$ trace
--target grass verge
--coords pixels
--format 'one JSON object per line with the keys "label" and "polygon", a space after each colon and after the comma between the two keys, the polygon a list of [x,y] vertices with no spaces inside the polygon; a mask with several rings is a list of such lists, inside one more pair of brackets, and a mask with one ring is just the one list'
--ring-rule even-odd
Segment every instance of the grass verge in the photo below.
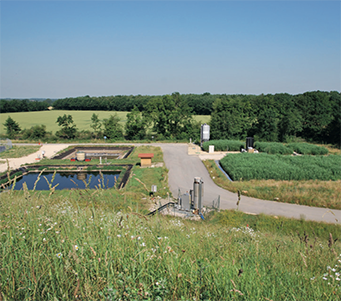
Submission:
{"label": "grass verge", "polygon": [[0,153],[0,157],[1,159],[14,158],[18,158],[23,157],[38,151],[39,150],[41,146],[31,146],[27,145],[23,146],[17,146],[15,145],[10,149]]}

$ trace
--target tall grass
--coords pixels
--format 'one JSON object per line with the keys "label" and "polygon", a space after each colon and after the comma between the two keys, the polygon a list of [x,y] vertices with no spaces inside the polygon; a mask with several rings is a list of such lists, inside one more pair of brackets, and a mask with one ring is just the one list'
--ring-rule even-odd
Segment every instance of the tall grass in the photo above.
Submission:
{"label": "tall grass", "polygon": [[258,150],[260,152],[264,152],[270,154],[279,154],[286,155],[294,153],[292,149],[288,147],[283,145],[282,143],[272,142],[258,142],[258,141],[254,143],[254,148]]}
{"label": "tall grass", "polygon": [[122,203],[124,195],[115,194],[110,198],[100,191],[92,196],[86,193],[82,196],[75,195],[81,192],[69,192],[69,196],[38,194],[33,195],[26,191],[20,193],[11,193],[1,202],[1,269],[0,278],[2,298],[6,300],[67,300],[71,299],[90,300],[276,300],[337,300],[340,295],[340,274],[341,248],[339,243],[329,242],[327,237],[307,237],[303,233],[289,236],[253,230],[252,225],[231,224],[223,217],[213,216],[206,221],[194,222],[159,216],[148,218],[136,211],[136,207],[131,204],[126,211],[113,210],[112,203]]}
{"label": "tall grass", "polygon": [[292,149],[296,152],[300,154],[307,155],[323,155],[328,154],[328,149],[324,147],[306,143],[291,143],[286,146]]}
{"label": "tall grass", "polygon": [[224,157],[220,162],[222,167],[230,176],[234,180],[270,179],[279,180],[335,180],[341,180],[341,156],[334,155],[330,156],[300,156],[296,157],[290,156],[273,155],[263,154],[246,154],[231,154]]}

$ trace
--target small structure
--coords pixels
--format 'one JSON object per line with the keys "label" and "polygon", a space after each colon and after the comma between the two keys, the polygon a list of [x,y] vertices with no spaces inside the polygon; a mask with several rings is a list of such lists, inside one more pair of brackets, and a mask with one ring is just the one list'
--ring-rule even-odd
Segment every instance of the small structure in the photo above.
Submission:
{"label": "small structure", "polygon": [[203,142],[211,140],[210,139],[210,126],[205,123],[202,125],[201,126],[200,138],[201,144],[201,148],[203,143]]}
{"label": "small structure", "polygon": [[153,153],[141,153],[137,156],[141,159],[141,167],[150,167],[152,162],[152,157],[153,159],[154,155]]}

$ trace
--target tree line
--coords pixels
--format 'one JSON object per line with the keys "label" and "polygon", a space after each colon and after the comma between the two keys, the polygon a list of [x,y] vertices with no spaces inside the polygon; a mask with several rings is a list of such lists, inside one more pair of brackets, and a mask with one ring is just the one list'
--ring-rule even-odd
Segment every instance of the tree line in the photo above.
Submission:
{"label": "tree line", "polygon": [[[192,115],[210,115],[211,139],[230,139],[243,140],[248,136],[252,136],[259,141],[268,141],[291,142],[299,137],[309,141],[329,143],[340,145],[341,121],[341,92],[334,91],[328,92],[314,91],[295,95],[291,95],[286,93],[261,95],[213,95],[206,93],[200,95],[190,94],[180,94],[176,92],[171,95],[157,96],[120,96],[94,97],[86,96],[82,97],[58,99],[53,103],[54,109],[67,110],[98,110],[129,111],[127,118],[128,128],[125,128],[126,139],[144,139],[153,132],[159,139],[186,139],[190,138],[198,140],[200,136],[200,125],[193,120]],[[98,137],[103,131],[93,129]],[[104,127],[106,121],[102,120],[99,124]]]}
{"label": "tree line", "polygon": [[262,95],[253,97],[227,98],[223,97],[215,100],[211,117],[211,135],[212,139],[244,139],[248,136],[252,136],[259,141],[290,142],[299,137],[311,142],[317,142],[337,144],[340,146],[341,127],[341,94],[338,92],[325,92],[318,91],[314,92],[308,92],[293,96],[288,94]]}
{"label": "tree line", "polygon": [[[136,106],[141,111],[143,111],[145,107],[150,101],[167,96],[168,95],[156,96],[131,95],[127,96],[123,95],[112,96],[90,97],[89,95],[72,98],[57,99],[53,104],[54,109],[61,110],[93,110],[116,111],[132,111]],[[181,94],[182,100],[188,104],[193,114],[200,115],[210,115],[212,111],[212,105],[215,99],[221,95],[212,95],[208,92],[203,94]],[[180,95],[178,92],[172,94]]]}
{"label": "tree line", "polygon": [[[200,136],[200,124],[193,119],[190,108],[177,92],[173,94],[151,99],[145,106],[142,112],[139,111],[138,107],[134,107],[127,115],[127,120],[124,127],[121,125],[120,120],[116,113],[106,119],[100,120],[98,114],[92,114],[90,127],[93,131],[79,131],[73,121],[72,115],[67,115],[59,116],[56,122],[61,127],[54,135],[54,139],[89,139],[96,138],[107,139],[111,141],[127,139],[128,140],[142,140],[146,139],[159,140],[170,140],[168,139],[180,140],[192,138]],[[3,124],[6,130],[6,134],[8,138],[31,139],[38,139],[53,138],[51,133],[47,133],[45,125],[35,126],[30,129],[21,129],[19,123],[9,116]]]}
{"label": "tree line", "polygon": [[[191,114],[200,115],[211,115],[211,139],[244,139],[248,136],[254,136],[257,141],[271,141],[288,142],[293,141],[298,137],[311,141],[330,143],[340,145],[341,105],[341,94],[336,91],[327,92],[319,91],[314,91],[295,95],[286,93],[253,95],[232,95],[203,93],[205,94],[180,94],[176,92],[171,95],[159,96],[134,96],[82,97],[59,99],[54,104],[54,108],[61,109],[130,111],[137,110],[141,112],[144,117],[154,118],[155,131],[165,137],[178,137],[180,133],[176,133],[177,124],[176,117],[184,124],[178,128],[184,138],[192,135],[193,140],[198,137],[198,125],[194,125],[193,121],[189,122]],[[179,116],[179,111],[172,112],[167,106],[167,102],[174,101],[179,102],[186,107],[185,114]],[[166,103],[157,114],[150,111],[152,106],[159,106],[160,101]],[[171,121],[167,125],[163,124],[168,117]]]}
{"label": "tree line", "polygon": [[47,110],[52,103],[53,102],[49,99],[42,101],[37,101],[26,99],[12,99],[8,100],[4,99],[0,99],[0,113],[21,112],[42,111]]}

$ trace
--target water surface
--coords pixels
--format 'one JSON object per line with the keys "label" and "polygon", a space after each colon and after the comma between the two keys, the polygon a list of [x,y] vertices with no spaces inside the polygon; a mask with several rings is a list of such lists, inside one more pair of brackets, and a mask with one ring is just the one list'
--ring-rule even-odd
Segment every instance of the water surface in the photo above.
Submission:
{"label": "water surface", "polygon": [[[60,184],[54,189],[58,190],[67,189],[84,189],[86,188],[93,189],[99,186],[103,188],[110,188],[114,186],[120,173],[116,172],[101,172],[103,173],[95,172],[56,172],[52,185],[53,188],[56,184]],[[37,180],[39,173],[30,173],[25,175],[19,179],[17,179],[14,190],[21,190],[24,182],[26,182],[28,189],[32,191],[34,184]],[[41,176],[36,186],[36,190],[50,190],[48,183],[51,183],[53,175],[53,172],[44,172]]]}

